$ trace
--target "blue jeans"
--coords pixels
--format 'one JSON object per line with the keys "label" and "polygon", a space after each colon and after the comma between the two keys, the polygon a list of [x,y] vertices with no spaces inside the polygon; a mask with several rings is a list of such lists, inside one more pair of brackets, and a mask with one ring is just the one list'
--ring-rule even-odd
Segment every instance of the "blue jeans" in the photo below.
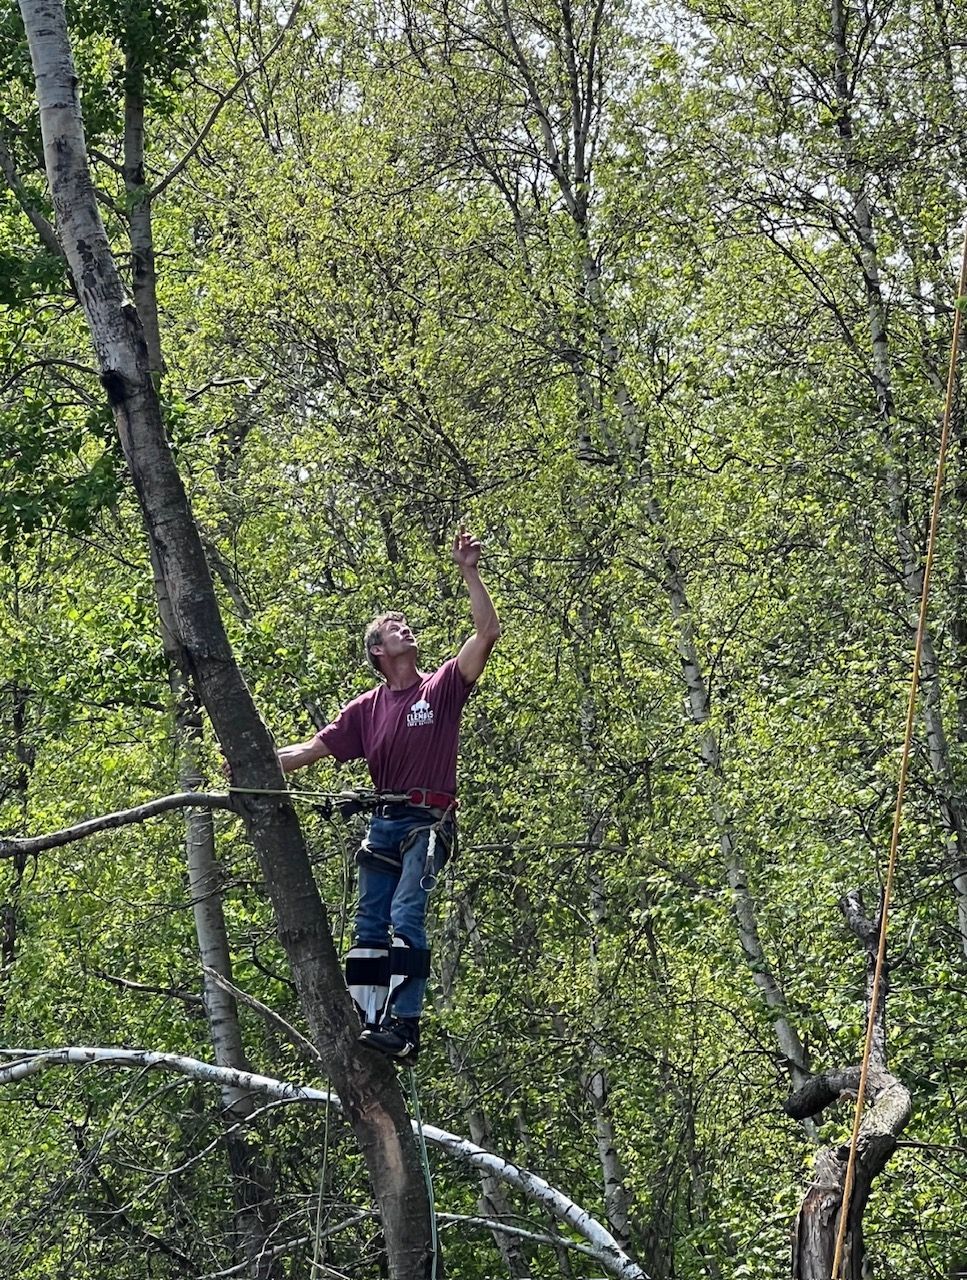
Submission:
{"label": "blue jeans", "polygon": [[[436,820],[426,811],[402,805],[393,809],[390,816],[374,816],[358,858],[358,901],[354,930],[354,943],[359,946],[388,947],[392,936],[403,938],[415,950],[427,950],[425,918],[428,897],[438,874],[449,857],[453,833],[453,822],[445,822],[437,835],[431,876],[427,877],[428,826]],[[398,1017],[419,1018],[424,1002],[426,979],[410,977],[399,989],[391,1010]],[[415,828],[422,828],[405,849],[401,849]]]}

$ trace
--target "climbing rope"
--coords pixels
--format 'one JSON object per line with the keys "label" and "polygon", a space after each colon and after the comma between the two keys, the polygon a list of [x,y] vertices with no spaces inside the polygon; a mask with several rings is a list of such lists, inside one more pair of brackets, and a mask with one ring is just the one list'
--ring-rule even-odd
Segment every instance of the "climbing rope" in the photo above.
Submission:
{"label": "climbing rope", "polygon": [[311,801],[326,801],[338,808],[341,805],[357,805],[361,808],[373,806],[383,803],[409,803],[409,793],[387,793],[365,788],[345,789],[337,792],[307,789],[294,787],[274,788],[255,788],[230,785],[225,788],[228,794],[274,796],[283,796]]}
{"label": "climbing rope", "polygon": [[416,1083],[416,1074],[411,1066],[407,1071],[410,1097],[417,1128],[423,1173],[430,1213],[431,1247],[431,1265],[430,1280],[437,1280],[438,1240],[437,1223],[432,1178],[425,1139]]}
{"label": "climbing rope", "polygon": [[[323,1234],[324,1200],[330,1149],[330,1126],[332,1095],[330,1090],[326,1097],[324,1120],[323,1149],[319,1178],[313,1237],[313,1254],[311,1262],[310,1276],[315,1277],[317,1273],[328,1275],[336,1274],[326,1267],[323,1254],[324,1245]],[[348,859],[344,856],[342,860],[343,871],[340,916],[340,932],[337,944],[337,952],[341,954],[344,950],[346,924],[350,884],[348,865]]]}
{"label": "climbing rope", "polygon": [[865,1041],[832,1271],[830,1280],[840,1280],[851,1197],[854,1184],[859,1135],[864,1106],[886,951],[889,915],[897,860],[902,811],[910,763],[930,586],[938,532],[946,461],[952,424],[961,327],[962,307],[967,304],[967,229],[965,229],[960,276],[956,300],[941,437],[938,454],[930,524],[923,574],[919,613],[908,701],[906,722],[887,870],[883,893],[877,954],[869,1006]]}
{"label": "climbing rope", "polygon": [[[351,813],[383,803],[408,803],[411,793],[387,793],[363,788],[333,792],[288,787],[281,789],[260,789],[229,786],[226,791],[237,794],[276,795],[317,803],[323,802],[331,815],[333,809]],[[430,1213],[431,1280],[436,1280],[439,1254],[437,1221],[432,1180],[417,1089],[415,1072],[412,1067],[407,1070],[410,1100],[417,1129],[422,1169]],[[330,1274],[321,1257],[322,1235],[323,1197],[329,1150],[329,1112],[327,1103],[325,1122],[323,1161],[319,1179],[313,1238],[312,1272]],[[437,835],[456,805],[451,805],[430,829],[427,860],[421,885],[429,895],[436,884],[435,847]],[[344,907],[348,881],[344,879]],[[428,876],[431,883],[423,884]]]}

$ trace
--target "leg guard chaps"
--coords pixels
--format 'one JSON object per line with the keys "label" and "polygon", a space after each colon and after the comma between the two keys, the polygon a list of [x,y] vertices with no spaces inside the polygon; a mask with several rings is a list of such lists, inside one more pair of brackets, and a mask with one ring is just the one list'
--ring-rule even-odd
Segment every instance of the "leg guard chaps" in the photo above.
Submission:
{"label": "leg guard chaps", "polygon": [[391,1011],[395,999],[406,984],[413,979],[427,979],[430,972],[430,950],[413,949],[403,937],[395,937],[389,947],[369,946],[359,943],[349,951],[346,958],[346,982],[364,1028],[377,1027]]}

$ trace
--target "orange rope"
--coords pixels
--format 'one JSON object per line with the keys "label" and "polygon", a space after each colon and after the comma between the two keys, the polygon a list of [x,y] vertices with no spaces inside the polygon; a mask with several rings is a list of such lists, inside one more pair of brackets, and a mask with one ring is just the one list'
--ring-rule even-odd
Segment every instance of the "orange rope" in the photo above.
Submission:
{"label": "orange rope", "polygon": [[858,1141],[867,1085],[879,996],[885,963],[888,921],[897,857],[903,803],[909,769],[923,646],[926,629],[927,608],[939,523],[945,466],[952,422],[962,310],[967,292],[967,230],[965,230],[960,277],[956,302],[942,430],[938,456],[931,517],[923,579],[904,740],[886,879],[884,887],[879,939],[860,1076],[831,1279],[838,1280],[841,1270],[851,1197],[854,1183]]}

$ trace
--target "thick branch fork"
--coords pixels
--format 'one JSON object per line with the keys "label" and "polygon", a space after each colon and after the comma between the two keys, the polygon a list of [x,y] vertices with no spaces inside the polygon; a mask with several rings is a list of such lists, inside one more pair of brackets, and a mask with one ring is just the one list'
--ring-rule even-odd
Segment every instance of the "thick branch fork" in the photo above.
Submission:
{"label": "thick branch fork", "polygon": [[[0,1049],[0,1056],[15,1059],[0,1070],[0,1085],[14,1083],[56,1065],[116,1067],[137,1069],[156,1068],[215,1085],[262,1094],[283,1101],[342,1106],[339,1097],[331,1091],[293,1084],[259,1074],[216,1066],[178,1054],[107,1047],[77,1047],[42,1049]],[[424,1123],[421,1130],[426,1141],[459,1161],[511,1185],[589,1243],[591,1252],[604,1269],[620,1280],[648,1280],[647,1274],[622,1251],[613,1237],[591,1214],[537,1175],[450,1132]],[[418,1122],[412,1121],[413,1132],[419,1133]]]}
{"label": "thick branch fork", "polygon": [[[881,1069],[873,1068],[869,1073],[866,1090],[868,1105],[861,1126],[861,1144],[864,1139],[888,1137],[895,1139],[909,1121],[911,1113],[911,1098],[909,1092],[896,1077]],[[859,1085],[861,1069],[859,1065],[816,1075],[805,1085],[787,1098],[782,1105],[787,1114],[796,1119],[814,1116],[846,1094],[855,1095]]]}
{"label": "thick branch fork", "polygon": [[35,855],[46,850],[81,840],[100,832],[138,823],[167,812],[189,808],[212,808],[236,810],[236,802],[230,794],[223,792],[179,792],[150,801],[138,806],[89,819],[67,828],[35,837],[18,837],[0,836],[0,858]]}

